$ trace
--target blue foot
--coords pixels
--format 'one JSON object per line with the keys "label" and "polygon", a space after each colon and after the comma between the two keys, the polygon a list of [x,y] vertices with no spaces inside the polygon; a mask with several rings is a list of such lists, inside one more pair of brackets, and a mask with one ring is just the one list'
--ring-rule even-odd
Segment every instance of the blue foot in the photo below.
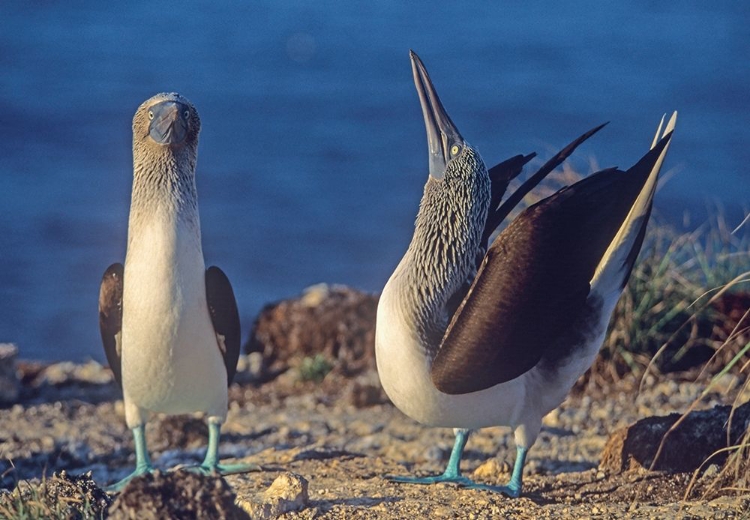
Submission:
{"label": "blue foot", "polygon": [[513,486],[512,483],[506,486],[496,486],[480,484],[472,482],[464,486],[467,489],[472,489],[481,490],[499,493],[503,494],[510,498],[519,498],[521,491],[521,485]]}
{"label": "blue foot", "polygon": [[136,477],[153,472],[154,468],[150,464],[146,466],[137,466],[135,470],[131,474],[119,481],[104,488],[105,492],[110,493],[114,493],[119,492],[132,480]]}
{"label": "blue foot", "polygon": [[245,464],[216,464],[212,465],[203,463],[203,464],[196,466],[192,466],[181,468],[187,471],[203,475],[211,476],[212,475],[219,475],[223,476],[237,474],[260,471],[263,469],[258,465],[249,463]]}
{"label": "blue foot", "polygon": [[511,483],[506,486],[495,486],[476,483],[467,477],[459,475],[442,475],[423,477],[414,477],[386,476],[385,478],[391,481],[400,483],[419,484],[454,483],[466,489],[471,489],[489,491],[503,494],[511,498],[519,498],[521,490],[521,484],[514,485]]}
{"label": "blue foot", "polygon": [[443,474],[439,475],[422,477],[388,476],[383,477],[391,481],[399,483],[416,484],[452,483],[462,485],[470,485],[474,483],[466,477],[459,475],[450,475]]}
{"label": "blue foot", "polygon": [[474,489],[500,493],[512,498],[517,498],[521,495],[523,469],[528,448],[517,446],[517,454],[510,482],[505,486],[495,486],[476,483],[470,479],[461,475],[459,466],[460,460],[470,432],[469,430],[457,430],[455,443],[446,470],[442,475],[423,477],[386,476],[385,478],[394,482],[414,484],[454,483],[467,489]]}
{"label": "blue foot", "polygon": [[258,471],[263,469],[256,464],[245,463],[235,464],[220,464],[218,461],[218,449],[220,434],[220,425],[209,421],[209,435],[207,451],[203,462],[198,466],[192,466],[184,468],[185,470],[204,475],[228,475]]}
{"label": "blue foot", "polygon": [[136,456],[136,468],[132,473],[123,479],[105,488],[105,492],[112,493],[119,492],[133,479],[138,476],[153,472],[154,468],[150,460],[146,445],[145,436],[145,427],[142,425],[132,429],[134,440]]}
{"label": "blue foot", "polygon": [[469,479],[461,475],[459,466],[462,454],[470,434],[470,430],[460,429],[456,431],[456,439],[446,468],[443,474],[439,475],[424,477],[415,477],[385,476],[385,478],[394,482],[402,483],[419,484],[452,483],[463,485],[469,485],[474,483]]}
{"label": "blue foot", "polygon": [[517,447],[517,455],[510,481],[507,486],[494,486],[474,483],[464,486],[468,489],[484,490],[494,492],[501,493],[511,498],[519,498],[522,488],[522,478],[523,468],[525,464],[526,455],[528,450],[523,447]]}

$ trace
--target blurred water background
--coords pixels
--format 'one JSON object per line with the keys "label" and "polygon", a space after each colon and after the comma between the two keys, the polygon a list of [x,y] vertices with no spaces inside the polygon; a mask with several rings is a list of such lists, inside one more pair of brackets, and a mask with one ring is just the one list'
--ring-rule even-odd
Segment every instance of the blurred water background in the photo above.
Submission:
{"label": "blurred water background", "polygon": [[632,1],[615,3],[437,2],[182,2],[172,5],[142,0],[117,5],[106,2],[1,2],[0,7],[0,340],[18,343],[23,359],[103,359],[98,333],[97,300],[101,273],[111,262],[124,260],[131,179],[131,118],[138,104],[158,91],[179,91],[194,102],[203,120],[197,172],[206,263],[220,265],[233,281],[243,322],[243,342],[254,316],[265,303],[298,294],[304,287],[320,282],[344,283],[369,291],[380,291],[408,244],[427,169],[425,133],[407,54],[411,47],[424,59],[445,106],[465,138],[480,149],[491,165],[516,153],[538,152],[542,160],[588,128],[608,120],[611,124],[577,152],[572,166],[588,173],[592,165],[628,167],[646,150],[661,114],[676,109],[680,111],[677,133],[666,166],[674,175],[656,197],[659,216],[680,226],[687,211],[692,227],[702,222],[707,207],[721,206],[731,224],[739,224],[750,205],[747,165],[750,161],[750,3]]}

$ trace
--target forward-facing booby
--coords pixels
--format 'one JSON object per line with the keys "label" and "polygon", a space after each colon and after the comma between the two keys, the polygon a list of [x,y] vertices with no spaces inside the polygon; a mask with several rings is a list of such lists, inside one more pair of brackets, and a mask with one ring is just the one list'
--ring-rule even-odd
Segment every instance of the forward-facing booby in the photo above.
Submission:
{"label": "forward-facing booby", "polygon": [[218,267],[205,268],[202,246],[195,177],[200,121],[197,111],[187,99],[176,93],[161,93],[147,100],[137,110],[133,119],[133,182],[125,264],[114,263],[106,270],[101,284],[99,304],[100,328],[106,356],[123,391],[126,422],[135,437],[136,467],[133,473],[109,489],[116,492],[135,476],[154,471],[146,446],[144,425],[151,412],[177,414],[205,412],[209,427],[208,447],[203,464],[190,469],[204,473],[245,471],[253,468],[242,465],[225,466],[218,463],[218,448],[221,424],[225,421],[228,407],[227,387],[234,375],[240,350],[240,323],[235,298],[229,280]]}
{"label": "forward-facing booby", "polygon": [[[467,487],[499,491],[515,498],[521,493],[525,456],[537,438],[543,417],[562,402],[575,381],[592,363],[604,339],[609,318],[628,278],[643,241],[658,176],[675,124],[676,112],[663,131],[661,123],[650,151],[627,172],[614,168],[598,172],[524,210],[487,248],[487,239],[521,197],[600,126],[582,136],[552,159],[503,205],[499,204],[507,185],[531,156],[517,156],[488,171],[476,150],[465,141],[443,107],[420,59],[412,52],[412,67],[426,125],[429,149],[429,172],[410,245],[382,292],[377,312],[376,357],[381,384],[394,404],[407,415],[426,425],[456,428],[456,441],[444,474],[427,477],[390,477],[395,481],[416,483],[453,482]],[[508,486],[484,486],[460,475],[459,463],[471,429],[499,425],[512,427],[518,452]]]}

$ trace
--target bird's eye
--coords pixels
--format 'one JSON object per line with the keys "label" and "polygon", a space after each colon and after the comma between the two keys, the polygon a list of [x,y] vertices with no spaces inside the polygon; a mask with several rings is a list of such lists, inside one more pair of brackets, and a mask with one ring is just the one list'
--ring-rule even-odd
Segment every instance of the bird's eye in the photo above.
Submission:
{"label": "bird's eye", "polygon": [[458,155],[460,151],[460,147],[457,145],[453,145],[451,148],[450,153],[451,151],[451,156],[454,157]]}
{"label": "bird's eye", "polygon": [[187,119],[189,118],[190,114],[189,110],[185,110],[183,114],[184,118]]}
{"label": "bird's eye", "polygon": [[148,115],[150,120],[152,120],[154,117],[154,115],[153,111],[149,110]]}

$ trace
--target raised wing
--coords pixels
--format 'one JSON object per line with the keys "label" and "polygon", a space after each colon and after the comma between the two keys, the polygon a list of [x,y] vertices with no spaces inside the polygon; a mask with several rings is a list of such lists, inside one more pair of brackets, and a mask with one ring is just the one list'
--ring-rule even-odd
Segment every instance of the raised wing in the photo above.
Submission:
{"label": "raised wing", "polygon": [[[490,208],[496,208],[500,203],[511,180],[518,176],[522,171],[525,164],[535,157],[537,153],[533,153],[526,155],[517,155],[502,162],[489,169],[488,172],[491,182],[491,197]],[[446,304],[446,311],[451,317],[465,297],[473,281],[474,274],[473,272],[448,300]],[[481,248],[476,260],[476,268],[478,269],[482,259],[487,249],[487,238],[484,237]],[[491,234],[491,230],[487,237]]]}
{"label": "raised wing", "polygon": [[[607,124],[606,123],[593,128],[570,143],[550,159],[535,173],[524,182],[502,205],[500,204],[510,182],[519,175],[526,164],[535,157],[536,153],[525,155],[516,155],[496,165],[488,170],[491,182],[491,201],[480,245],[480,252],[476,260],[476,268],[479,270],[488,246],[489,239],[501,223],[523,198],[527,194],[561,163],[570,156],[577,147]],[[469,278],[449,299],[446,305],[446,312],[452,317],[467,294],[474,280]]]}
{"label": "raised wing", "polygon": [[227,373],[227,381],[230,385],[235,374],[240,351],[241,334],[240,329],[240,321],[236,302],[230,282],[222,270],[215,266],[211,266],[206,271],[205,276],[207,301],[209,312],[217,338],[218,345],[223,357]]}
{"label": "raised wing", "polygon": [[533,152],[525,156],[523,155],[517,155],[502,162],[489,169],[488,172],[491,182],[491,195],[490,208],[494,209],[498,207],[511,180],[517,177],[522,171],[524,166],[535,157],[537,153]]}
{"label": "raised wing", "polygon": [[490,248],[466,297],[453,317],[432,366],[432,380],[438,390],[450,394],[461,394],[482,390],[513,379],[532,368],[569,323],[573,323],[583,310],[597,266],[624,222],[671,137],[671,132],[627,172],[611,169],[593,175],[528,208],[499,235]]}
{"label": "raised wing", "polygon": [[122,263],[116,263],[109,266],[105,272],[100,286],[99,303],[99,324],[104,349],[107,360],[117,382],[122,386],[121,369],[121,331],[122,327],[123,267]]}
{"label": "raised wing", "polygon": [[[605,126],[607,122],[588,131],[570,143],[551,158],[534,174],[530,177],[500,206],[500,202],[510,180],[519,174],[520,170],[526,162],[536,155],[532,154],[525,156],[516,156],[494,167],[489,171],[492,182],[492,193],[491,202],[481,242],[485,251],[490,237],[497,228],[512,210],[520,203],[522,199],[550,173],[574,152],[577,147]],[[504,185],[493,177],[492,171],[505,165],[514,166],[520,162],[519,157],[523,161],[515,174],[508,178]],[[500,176],[496,173],[495,177]]]}

